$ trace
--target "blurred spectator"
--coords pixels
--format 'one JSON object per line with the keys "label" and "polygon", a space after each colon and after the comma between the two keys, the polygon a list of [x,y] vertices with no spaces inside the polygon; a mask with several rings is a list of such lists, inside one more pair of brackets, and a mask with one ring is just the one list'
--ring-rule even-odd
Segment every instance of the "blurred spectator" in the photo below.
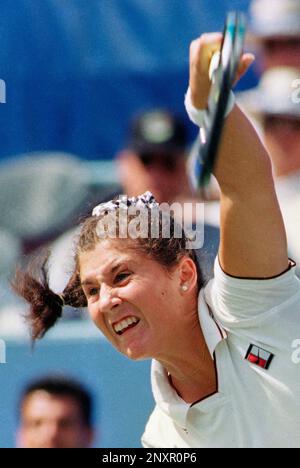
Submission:
{"label": "blurred spectator", "polygon": [[92,425],[92,399],[90,393],[80,384],[72,380],[66,379],[59,377],[46,377],[46,378],[32,382],[23,392],[20,403],[20,424],[18,434],[18,445],[22,448],[90,448],[94,437],[94,431]]}
{"label": "blurred spectator", "polygon": [[259,59],[259,65],[262,71],[279,66],[300,66],[300,0],[253,0],[250,9],[250,29],[251,33],[250,40],[258,51]]}
{"label": "blurred spectator", "polygon": [[120,152],[117,156],[117,161],[123,192],[130,197],[139,195],[147,190],[151,191],[159,202],[189,201],[194,198],[188,182],[186,166],[187,132],[184,123],[177,117],[168,111],[156,109],[141,114],[133,120],[129,133],[128,148]]}
{"label": "blurred spectator", "polygon": [[286,226],[290,253],[300,266],[300,240],[299,236],[300,222],[300,65],[298,68],[286,67],[274,68],[266,72],[262,77],[258,87],[252,90],[240,94],[240,102],[244,109],[256,119],[261,133],[271,157],[275,179],[275,183],[278,196]]}
{"label": "blurred spectator", "polygon": [[252,90],[240,94],[241,103],[247,111],[251,113],[256,119],[262,129],[264,139],[272,158],[274,172],[275,178],[287,177],[300,171],[300,65],[299,68],[287,67],[280,67],[272,69],[263,74],[258,87]]}

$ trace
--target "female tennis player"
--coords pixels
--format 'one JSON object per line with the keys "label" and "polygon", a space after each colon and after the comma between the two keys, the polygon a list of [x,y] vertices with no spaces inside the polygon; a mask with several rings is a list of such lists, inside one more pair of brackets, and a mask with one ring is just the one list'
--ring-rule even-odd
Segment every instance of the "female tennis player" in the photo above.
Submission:
{"label": "female tennis player", "polygon": [[[129,205],[146,209],[150,215],[158,208],[154,198],[148,194],[128,201],[125,208],[121,199],[97,207],[83,225],[76,251],[76,268],[67,288],[59,296],[49,289],[45,266],[42,281],[36,280],[28,273],[18,273],[15,289],[29,302],[33,339],[41,338],[60,316],[64,305],[87,306],[90,317],[117,350],[133,360],[152,359],[152,385],[156,406],[148,422],[142,440],[144,447],[298,447],[300,439],[300,368],[293,356],[295,344],[300,337],[300,285],[294,271],[294,263],[288,260],[285,230],[274,189],[270,160],[254,129],[238,107],[234,107],[227,117],[215,172],[221,191],[221,238],[214,279],[204,285],[194,251],[187,248],[187,238],[175,238],[173,223],[170,238],[162,236],[135,239],[121,235],[121,218]],[[190,98],[195,111],[206,107],[210,85],[208,71],[212,53],[220,47],[221,35],[207,33],[190,45]],[[107,215],[116,220],[117,234],[114,239],[98,227]],[[248,55],[242,55],[239,74],[243,75],[254,58]]]}

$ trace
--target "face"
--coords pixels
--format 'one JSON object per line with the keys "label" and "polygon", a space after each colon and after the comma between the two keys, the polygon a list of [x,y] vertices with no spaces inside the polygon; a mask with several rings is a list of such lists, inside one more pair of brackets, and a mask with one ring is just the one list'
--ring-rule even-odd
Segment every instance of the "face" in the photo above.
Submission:
{"label": "face", "polygon": [[79,259],[82,286],[88,301],[89,314],[94,322],[116,349],[130,358],[137,360],[148,358],[154,358],[159,359],[167,355],[176,344],[180,331],[185,321],[185,310],[183,296],[180,291],[181,274],[179,269],[169,272],[162,266],[145,255],[133,249],[128,247],[128,241],[120,239],[116,241],[106,240],[99,242],[93,251],[82,254]]}
{"label": "face", "polygon": [[83,424],[80,410],[77,403],[72,397],[51,395],[43,391],[37,391],[27,397],[23,404],[21,414],[21,426],[19,432],[20,442],[21,448],[88,448],[92,440],[91,430]]}
{"label": "face", "polygon": [[186,171],[186,160],[183,154],[151,154],[147,153],[139,155],[132,152],[125,152],[118,158],[118,164],[121,182],[124,188],[124,192],[130,197],[135,196],[148,190],[153,193],[158,202],[171,202],[181,195],[186,195],[183,191],[187,191],[189,186]]}
{"label": "face", "polygon": [[285,66],[298,67],[300,63],[300,37],[290,38],[282,38],[272,38],[263,42],[262,47],[262,66],[264,70],[270,69],[274,67]]}
{"label": "face", "polygon": [[178,187],[184,187],[182,177],[185,172],[185,159],[183,155],[173,154],[157,154],[145,153],[138,156],[143,166],[143,169],[148,177],[148,186],[151,192],[158,195],[158,201],[172,201],[178,194]]}
{"label": "face", "polygon": [[271,156],[275,175],[278,176],[284,176],[300,170],[300,118],[290,118],[283,116],[266,116],[264,119],[264,130],[265,142]]}

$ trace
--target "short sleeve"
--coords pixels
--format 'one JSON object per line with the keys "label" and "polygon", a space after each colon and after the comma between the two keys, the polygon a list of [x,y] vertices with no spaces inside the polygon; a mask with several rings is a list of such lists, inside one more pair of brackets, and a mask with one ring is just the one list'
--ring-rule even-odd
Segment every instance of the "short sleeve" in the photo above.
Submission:
{"label": "short sleeve", "polygon": [[227,329],[231,329],[237,327],[252,327],[260,321],[265,319],[274,314],[288,310],[293,303],[299,302],[300,294],[300,282],[295,273],[295,263],[291,262],[288,270],[276,277],[268,279],[246,279],[233,277],[225,273],[220,266],[218,257],[216,259],[214,269],[215,278],[208,283],[205,289],[205,299],[207,303],[211,308],[217,320]]}

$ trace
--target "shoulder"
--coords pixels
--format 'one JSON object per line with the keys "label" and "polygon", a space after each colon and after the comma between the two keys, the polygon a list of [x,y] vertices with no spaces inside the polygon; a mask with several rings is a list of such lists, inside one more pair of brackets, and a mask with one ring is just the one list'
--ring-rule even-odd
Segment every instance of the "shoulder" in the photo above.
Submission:
{"label": "shoulder", "polygon": [[217,318],[227,329],[240,327],[251,326],[274,313],[287,312],[292,307],[296,307],[300,312],[300,282],[295,273],[295,262],[290,262],[289,269],[272,278],[262,279],[237,278],[226,274],[222,269],[219,263],[218,259],[216,259],[214,271],[214,279],[209,282],[204,291],[205,299],[208,304]]}

